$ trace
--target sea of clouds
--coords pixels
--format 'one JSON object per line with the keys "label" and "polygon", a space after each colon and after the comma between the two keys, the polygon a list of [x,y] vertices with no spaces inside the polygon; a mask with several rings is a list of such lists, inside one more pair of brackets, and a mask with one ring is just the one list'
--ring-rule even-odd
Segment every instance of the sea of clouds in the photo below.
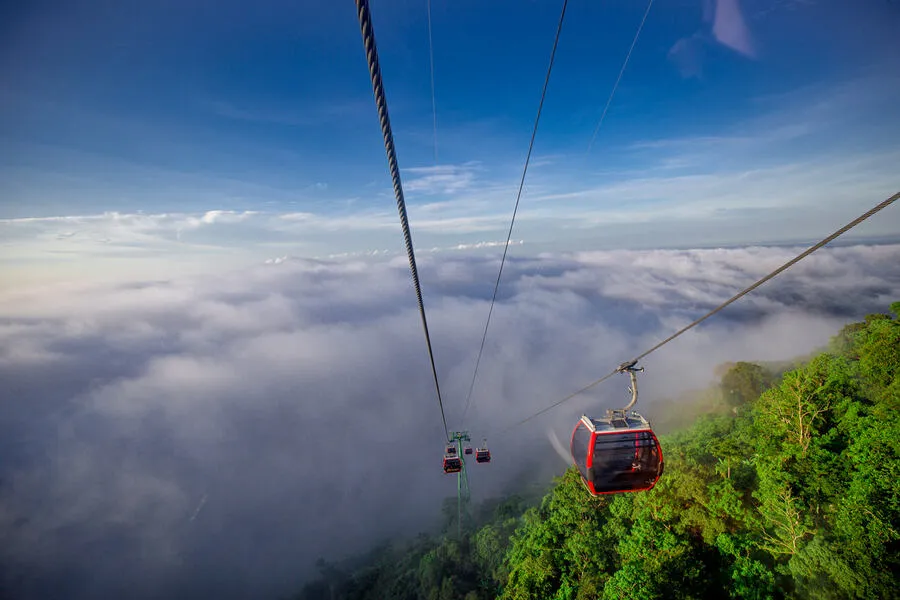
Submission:
{"label": "sea of clouds", "polygon": [[[372,257],[317,261],[288,258],[229,273],[164,280],[58,286],[3,292],[0,299],[0,589],[18,598],[264,597],[297,591],[318,558],[338,559],[384,540],[437,526],[442,499],[455,495],[456,481],[440,472],[443,430],[405,257]],[[579,414],[620,404],[628,381],[611,380],[518,429],[508,426],[608,372],[790,258],[797,248],[748,248],[709,250],[606,251],[525,256],[516,248],[507,262],[469,414],[460,419],[498,267],[498,254],[437,253],[420,256],[421,278],[449,426],[470,429],[476,442],[488,436],[495,462],[470,468],[474,499],[507,493],[564,469],[546,437],[548,428],[565,440]],[[650,406],[714,381],[713,367],[728,360],[778,360],[805,354],[824,344],[845,324],[900,300],[900,245],[860,245],[825,249],[644,360],[640,406]]]}

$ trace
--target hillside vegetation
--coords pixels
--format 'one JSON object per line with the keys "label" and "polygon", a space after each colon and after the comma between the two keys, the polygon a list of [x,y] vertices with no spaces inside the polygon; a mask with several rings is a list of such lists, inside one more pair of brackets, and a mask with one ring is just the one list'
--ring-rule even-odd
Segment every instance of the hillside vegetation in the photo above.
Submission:
{"label": "hillside vegetation", "polygon": [[732,364],[721,378],[718,404],[687,428],[661,438],[667,468],[652,492],[591,498],[575,470],[570,468],[536,507],[517,497],[481,507],[461,539],[456,538],[455,510],[449,510],[445,535],[435,538],[424,536],[402,547],[382,548],[357,568],[342,570],[321,562],[322,577],[306,586],[297,600],[527,599],[554,600],[689,598],[887,599],[900,597],[900,347],[900,302],[891,305],[892,315],[870,315],[862,322],[848,325],[832,341],[828,349],[801,366],[782,373],[751,363]]}

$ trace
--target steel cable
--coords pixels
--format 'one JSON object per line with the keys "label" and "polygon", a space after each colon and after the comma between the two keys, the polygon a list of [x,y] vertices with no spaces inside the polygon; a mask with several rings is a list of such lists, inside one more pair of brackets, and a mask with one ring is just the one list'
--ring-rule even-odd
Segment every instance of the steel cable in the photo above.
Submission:
{"label": "steel cable", "polygon": [[384,139],[384,143],[395,195],[406,249],[428,351],[437,397],[446,438],[450,439],[428,326],[408,220],[399,168],[393,138],[381,73],[368,0],[356,0],[360,25],[378,114]]}

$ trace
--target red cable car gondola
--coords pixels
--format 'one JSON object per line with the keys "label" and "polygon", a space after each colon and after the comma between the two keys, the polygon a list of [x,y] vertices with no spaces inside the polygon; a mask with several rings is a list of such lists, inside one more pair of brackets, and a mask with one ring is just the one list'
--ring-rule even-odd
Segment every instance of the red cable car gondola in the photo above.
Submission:
{"label": "red cable car gondola", "polygon": [[483,446],[475,450],[475,459],[477,463],[489,463],[491,460],[491,454],[489,449],[487,448],[486,439],[483,442]]}
{"label": "red cable car gondola", "polygon": [[571,452],[573,460],[580,473],[583,482],[593,496],[625,492],[647,491],[653,488],[662,474],[664,465],[661,447],[648,421],[636,412],[629,410],[637,401],[637,385],[635,372],[642,369],[634,369],[634,363],[625,363],[618,369],[623,372],[627,371],[632,379],[632,401],[624,409],[608,410],[605,418],[591,418],[583,415],[573,430],[571,442]]}
{"label": "red cable car gondola", "polygon": [[457,473],[461,471],[461,460],[457,457],[445,456],[443,460],[443,468],[444,472],[448,474]]}
{"label": "red cable car gondola", "polygon": [[464,450],[464,454],[469,455],[473,454],[473,449],[471,446],[467,446]]}
{"label": "red cable car gondola", "polygon": [[443,458],[443,469],[446,474],[459,473],[462,468],[462,462],[457,453],[457,449],[455,445],[448,445],[446,448],[445,454]]}

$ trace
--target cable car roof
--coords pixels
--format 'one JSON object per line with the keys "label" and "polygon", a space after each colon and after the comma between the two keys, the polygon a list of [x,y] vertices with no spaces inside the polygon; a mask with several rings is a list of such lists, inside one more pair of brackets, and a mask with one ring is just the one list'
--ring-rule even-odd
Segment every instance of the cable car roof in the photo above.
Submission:
{"label": "cable car roof", "polygon": [[642,416],[635,412],[626,413],[621,410],[608,410],[605,418],[594,418],[583,415],[580,421],[592,432],[602,433],[613,431],[624,431],[638,429],[650,429],[650,423]]}

